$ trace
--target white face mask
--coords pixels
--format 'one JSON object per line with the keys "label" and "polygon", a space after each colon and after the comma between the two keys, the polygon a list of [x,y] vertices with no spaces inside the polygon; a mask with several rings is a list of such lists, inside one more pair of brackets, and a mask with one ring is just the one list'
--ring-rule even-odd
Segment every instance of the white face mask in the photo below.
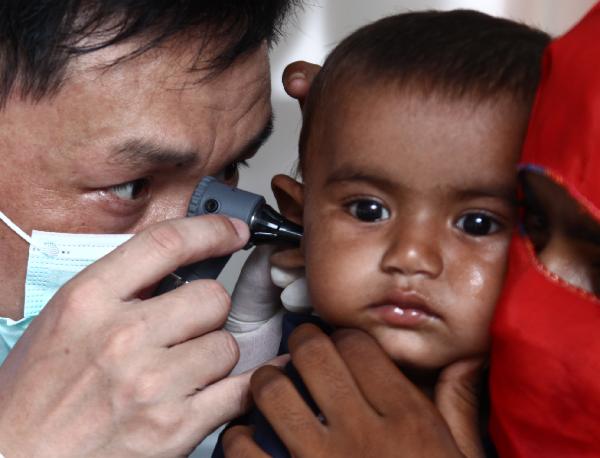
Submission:
{"label": "white face mask", "polygon": [[38,315],[44,307],[61,287],[74,276],[86,267],[104,256],[130,238],[133,234],[80,234],[45,232],[33,230],[31,237],[13,223],[4,213],[0,212],[0,219],[12,230],[30,245],[25,285],[24,312],[24,317],[17,321],[7,318],[0,317],[0,365],[34,317]]}

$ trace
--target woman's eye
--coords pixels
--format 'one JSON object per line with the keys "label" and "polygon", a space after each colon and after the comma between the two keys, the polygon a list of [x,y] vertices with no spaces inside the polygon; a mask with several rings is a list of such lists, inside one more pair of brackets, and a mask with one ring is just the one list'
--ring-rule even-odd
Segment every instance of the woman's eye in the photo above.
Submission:
{"label": "woman's eye", "polygon": [[550,240],[551,230],[550,222],[546,216],[532,206],[524,206],[523,226],[527,235],[532,243],[535,251],[538,253],[543,250]]}
{"label": "woman's eye", "polygon": [[493,234],[502,229],[502,225],[494,218],[484,213],[470,213],[463,216],[457,221],[456,225],[459,229],[468,234],[474,236],[484,236]]}
{"label": "woman's eye", "polygon": [[369,222],[376,222],[389,219],[390,213],[388,209],[383,206],[380,202],[373,200],[359,200],[348,204],[348,210],[352,216],[362,221]]}
{"label": "woman's eye", "polygon": [[144,178],[128,182],[108,188],[110,192],[119,198],[123,200],[134,200],[138,199],[142,197],[148,192],[148,188],[149,180]]}

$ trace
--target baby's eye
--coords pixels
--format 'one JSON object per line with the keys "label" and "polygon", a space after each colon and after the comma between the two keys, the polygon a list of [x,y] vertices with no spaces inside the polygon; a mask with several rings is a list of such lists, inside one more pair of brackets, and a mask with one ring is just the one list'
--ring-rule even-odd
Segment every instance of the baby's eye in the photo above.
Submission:
{"label": "baby's eye", "polygon": [[495,233],[502,229],[502,224],[488,214],[480,212],[466,214],[459,218],[456,225],[459,229],[468,234],[475,237],[490,235]]}
{"label": "baby's eye", "polygon": [[375,200],[364,199],[351,202],[348,206],[348,210],[352,216],[362,221],[369,222],[376,222],[389,219],[390,213],[388,209],[381,203]]}
{"label": "baby's eye", "polygon": [[116,196],[121,199],[126,200],[135,200],[145,196],[148,192],[149,180],[145,178],[140,179],[124,183],[108,188],[108,191]]}

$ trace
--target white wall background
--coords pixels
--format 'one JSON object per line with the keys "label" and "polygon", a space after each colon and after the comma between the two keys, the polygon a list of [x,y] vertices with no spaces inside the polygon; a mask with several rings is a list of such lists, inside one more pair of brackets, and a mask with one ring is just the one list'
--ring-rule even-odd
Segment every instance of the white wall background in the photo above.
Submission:
{"label": "white wall background", "polygon": [[[265,195],[274,207],[270,186],[270,178],[277,173],[290,173],[295,163],[297,152],[296,146],[301,124],[300,112],[297,104],[286,95],[281,84],[281,74],[286,65],[295,60],[305,60],[321,64],[328,52],[342,39],[358,27],[387,15],[413,10],[436,9],[446,10],[464,8],[479,10],[489,14],[511,18],[542,29],[556,36],[562,34],[580,19],[597,0],[378,0],[305,0],[306,6],[287,26],[287,35],[272,52],[272,78],[273,94],[272,99],[275,116],[275,131],[272,137],[250,163],[250,167],[241,169],[240,187]],[[235,255],[229,263],[220,278],[230,291],[247,253],[243,252]]]}

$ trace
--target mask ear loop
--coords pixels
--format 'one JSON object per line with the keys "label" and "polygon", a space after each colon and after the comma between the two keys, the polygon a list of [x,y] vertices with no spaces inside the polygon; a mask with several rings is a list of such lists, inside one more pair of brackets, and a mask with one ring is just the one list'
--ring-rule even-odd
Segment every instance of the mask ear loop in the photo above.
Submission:
{"label": "mask ear loop", "polygon": [[1,211],[0,212],[0,220],[3,222],[20,237],[24,240],[30,245],[35,247],[39,249],[44,253],[48,253],[50,251],[47,247],[41,246],[33,241],[32,237],[26,233],[20,228]]}

